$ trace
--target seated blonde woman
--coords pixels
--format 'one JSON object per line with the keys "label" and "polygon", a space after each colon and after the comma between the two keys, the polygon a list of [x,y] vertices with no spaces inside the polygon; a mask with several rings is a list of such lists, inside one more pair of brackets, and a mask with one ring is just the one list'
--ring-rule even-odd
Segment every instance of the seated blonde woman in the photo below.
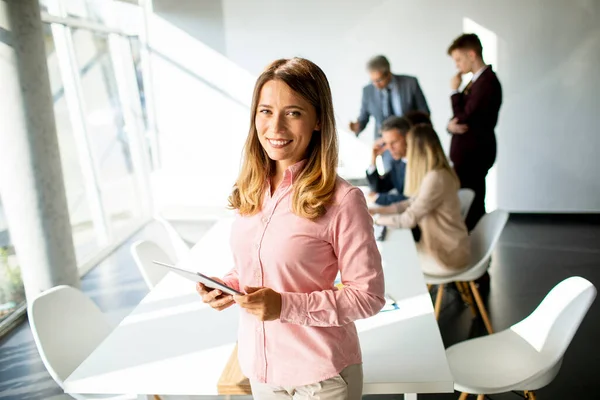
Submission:
{"label": "seated blonde woman", "polygon": [[460,205],[458,195],[459,181],[454,171],[450,166],[444,153],[437,135],[431,125],[421,124],[412,128],[407,135],[407,166],[405,192],[409,199],[386,206],[371,209],[376,224],[399,228],[413,228],[419,224],[422,234],[417,246],[422,269],[427,275],[446,276],[454,274],[467,267],[470,259],[470,243],[466,227],[461,216]]}

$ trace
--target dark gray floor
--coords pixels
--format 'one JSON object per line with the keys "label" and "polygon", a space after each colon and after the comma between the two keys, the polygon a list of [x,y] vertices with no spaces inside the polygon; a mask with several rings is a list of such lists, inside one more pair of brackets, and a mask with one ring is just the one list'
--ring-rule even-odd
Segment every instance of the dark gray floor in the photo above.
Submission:
{"label": "dark gray floor", "polygon": [[[489,313],[496,331],[504,329],[525,317],[534,309],[553,286],[569,276],[577,275],[585,277],[598,287],[600,283],[600,225],[597,220],[592,222],[537,217],[533,218],[512,216],[502,235],[490,269],[491,289],[487,300]],[[66,399],[44,369],[32,339],[29,326],[25,323],[0,342],[0,400],[27,399]],[[600,392],[600,382],[595,375],[600,367],[600,353],[594,343],[600,335],[600,307],[594,303],[566,354],[561,371],[554,382],[538,392],[538,399],[597,399]],[[152,236],[151,226],[131,240],[86,276],[82,282],[83,289],[116,324],[148,293],[129,253],[129,245],[137,238]],[[446,346],[486,333],[480,320],[473,320],[469,310],[458,301],[457,294],[450,290],[446,296],[440,322],[441,331]],[[186,232],[188,241],[196,241],[211,224],[178,226],[178,230]],[[456,394],[419,395],[419,399],[457,399]],[[495,400],[519,399],[517,393],[488,396]],[[386,399],[402,397],[385,395]]]}

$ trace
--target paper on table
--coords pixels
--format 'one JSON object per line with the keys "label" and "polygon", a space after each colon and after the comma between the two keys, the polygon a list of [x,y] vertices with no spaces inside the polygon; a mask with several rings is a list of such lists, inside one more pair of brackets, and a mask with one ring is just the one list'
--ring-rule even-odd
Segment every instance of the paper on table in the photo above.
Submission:
{"label": "paper on table", "polygon": [[386,294],[385,297],[386,302],[384,306],[380,312],[383,312],[397,310],[400,308],[397,304],[395,299],[393,298],[388,294]]}

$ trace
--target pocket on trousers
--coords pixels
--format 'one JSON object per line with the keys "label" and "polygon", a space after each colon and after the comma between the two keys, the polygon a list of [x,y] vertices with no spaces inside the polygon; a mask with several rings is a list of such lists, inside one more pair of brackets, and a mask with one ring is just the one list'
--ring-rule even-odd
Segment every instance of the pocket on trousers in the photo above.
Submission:
{"label": "pocket on trousers", "polygon": [[341,374],[338,374],[332,378],[335,381],[341,385],[348,387],[348,383],[346,380]]}

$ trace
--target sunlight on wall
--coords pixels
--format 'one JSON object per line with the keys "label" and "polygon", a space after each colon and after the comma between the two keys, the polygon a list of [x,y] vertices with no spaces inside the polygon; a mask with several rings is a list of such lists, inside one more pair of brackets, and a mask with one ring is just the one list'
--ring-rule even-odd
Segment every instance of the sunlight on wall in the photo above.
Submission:
{"label": "sunlight on wall", "polygon": [[[463,20],[463,33],[474,33],[478,35],[483,47],[483,58],[485,63],[491,65],[496,73],[498,73],[498,37],[495,33],[472,20],[465,17]],[[490,169],[486,178],[486,198],[485,203],[487,212],[491,212],[497,208],[497,168],[495,163],[494,166]],[[469,82],[472,74],[467,74],[463,79],[463,85]]]}
{"label": "sunlight on wall", "polygon": [[[157,120],[162,168],[153,175],[153,188],[158,211],[174,218],[187,218],[184,209],[205,208],[223,209],[239,170],[242,148],[247,134],[249,108],[255,77],[188,34],[157,16],[153,16],[150,21],[150,34],[149,41],[151,49]],[[169,208],[179,214],[169,213]]]}
{"label": "sunlight on wall", "polygon": [[[226,201],[239,170],[243,145],[248,131],[250,104],[256,77],[249,72],[178,27],[155,14],[150,20],[149,42],[151,51],[157,122],[162,168],[152,176],[154,194],[158,212],[166,217],[174,219],[218,215],[225,207]],[[369,158],[370,148],[340,126],[340,155],[339,174],[346,178],[364,178]]]}

